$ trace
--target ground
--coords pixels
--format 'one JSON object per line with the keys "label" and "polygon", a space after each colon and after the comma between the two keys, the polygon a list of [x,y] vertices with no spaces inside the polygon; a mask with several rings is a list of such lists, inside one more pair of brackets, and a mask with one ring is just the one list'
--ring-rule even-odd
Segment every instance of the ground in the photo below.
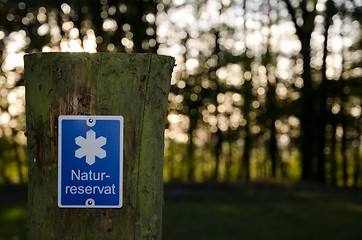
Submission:
{"label": "ground", "polygon": [[187,239],[208,240],[217,239],[284,240],[292,240],[351,239],[362,239],[362,191],[354,189],[338,189],[330,187],[314,185],[294,185],[264,184],[251,184],[239,186],[235,185],[202,185],[190,187],[180,186],[166,186],[163,231],[163,239],[168,240]]}
{"label": "ground", "polygon": [[0,240],[21,240],[26,239],[26,197],[27,187],[15,185],[15,186],[0,186]]}
{"label": "ground", "polygon": [[[222,239],[279,240],[297,240],[301,239],[316,240],[326,239],[330,240],[339,239],[362,239],[362,189],[342,189],[312,184],[288,184],[254,183],[239,185],[226,185],[222,184],[212,185],[165,185],[165,194],[163,228],[163,240],[189,239],[202,240]],[[7,187],[1,186],[0,191],[0,240],[18,240],[25,239],[26,233],[26,186],[17,186]]]}

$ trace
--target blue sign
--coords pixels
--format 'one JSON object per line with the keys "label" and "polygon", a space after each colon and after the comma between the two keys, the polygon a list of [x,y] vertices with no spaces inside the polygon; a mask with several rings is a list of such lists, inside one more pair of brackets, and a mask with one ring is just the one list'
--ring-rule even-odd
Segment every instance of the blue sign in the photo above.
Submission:
{"label": "blue sign", "polygon": [[58,206],[62,208],[122,208],[123,162],[123,116],[75,116],[61,115],[58,120]]}

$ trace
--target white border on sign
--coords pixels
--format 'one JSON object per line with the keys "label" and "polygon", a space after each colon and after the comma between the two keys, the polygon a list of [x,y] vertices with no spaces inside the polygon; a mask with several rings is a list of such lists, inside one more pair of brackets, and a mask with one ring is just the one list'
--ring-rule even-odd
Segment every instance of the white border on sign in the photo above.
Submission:
{"label": "white border on sign", "polygon": [[[124,121],[123,116],[107,116],[85,115],[60,115],[58,118],[58,207],[61,208],[121,208],[123,204],[123,141]],[[90,118],[95,121],[100,120],[120,120],[120,167],[119,172],[120,170],[119,187],[119,205],[90,205],[90,206],[86,204],[82,205],[62,205],[61,200],[61,174],[62,166],[61,162],[62,158],[61,153],[62,146],[61,142],[62,138],[62,120],[86,120]]]}

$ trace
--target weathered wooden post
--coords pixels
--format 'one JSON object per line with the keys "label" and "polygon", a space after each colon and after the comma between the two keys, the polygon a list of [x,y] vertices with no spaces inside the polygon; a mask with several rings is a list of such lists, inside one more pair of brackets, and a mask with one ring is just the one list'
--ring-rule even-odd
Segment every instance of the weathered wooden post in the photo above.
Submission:
{"label": "weathered wooden post", "polygon": [[[170,86],[170,79],[174,63],[174,58],[152,54],[94,53],[36,53],[25,55],[26,105],[29,177],[28,202],[28,239],[65,239],[161,239],[163,188],[162,178],[163,160],[164,132],[166,114],[167,98]],[[58,161],[58,119],[59,115],[122,115],[124,120],[123,169],[123,208],[59,208],[57,203]]]}

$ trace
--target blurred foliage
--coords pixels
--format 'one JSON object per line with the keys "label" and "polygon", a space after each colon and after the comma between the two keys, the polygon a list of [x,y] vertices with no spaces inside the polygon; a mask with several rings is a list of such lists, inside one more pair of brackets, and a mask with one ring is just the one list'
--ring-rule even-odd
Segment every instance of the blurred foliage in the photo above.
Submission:
{"label": "blurred foliage", "polygon": [[80,51],[84,50],[91,51],[106,51],[115,52],[119,51],[134,52],[155,52],[157,48],[155,20],[157,9],[157,1],[71,1],[14,1],[0,0],[0,46],[1,52],[0,67],[0,160],[0,182],[5,183],[13,182],[18,183],[26,181],[27,177],[25,154],[26,141],[25,132],[25,99],[23,72],[23,54],[42,51]]}
{"label": "blurred foliage", "polygon": [[161,1],[137,0],[117,1],[113,0],[79,1],[14,1],[0,0],[0,42],[1,56],[0,89],[0,181],[19,181],[26,181],[24,151],[26,143],[25,131],[23,72],[22,56],[26,53],[41,51],[75,51],[150,52],[175,56],[176,61],[169,99],[166,135],[165,168],[165,181],[176,182],[226,181],[230,182],[272,178],[314,180],[335,185],[354,186],[361,185],[361,81],[362,73],[361,3],[357,1],[270,0],[266,1],[165,0]]}
{"label": "blurred foliage", "polygon": [[[361,41],[359,12],[362,7],[355,1],[342,2],[286,1],[220,1],[202,1],[195,7],[191,1],[174,2],[165,15],[159,14],[160,18],[170,21],[157,26],[161,29],[172,26],[168,33],[160,32],[159,39],[160,45],[159,52],[164,53],[175,51],[178,61],[170,96],[169,115],[170,125],[165,135],[170,141],[169,154],[166,159],[165,172],[166,180],[199,181],[243,181],[272,178],[298,178],[347,186],[360,184],[361,166],[360,128],[361,122],[361,73],[361,50],[357,48]],[[179,12],[184,13],[190,21],[180,21]],[[175,155],[177,148],[183,152]],[[170,147],[178,141],[178,147]],[[352,25],[357,26],[353,32]],[[176,171],[176,162],[179,167]]]}

